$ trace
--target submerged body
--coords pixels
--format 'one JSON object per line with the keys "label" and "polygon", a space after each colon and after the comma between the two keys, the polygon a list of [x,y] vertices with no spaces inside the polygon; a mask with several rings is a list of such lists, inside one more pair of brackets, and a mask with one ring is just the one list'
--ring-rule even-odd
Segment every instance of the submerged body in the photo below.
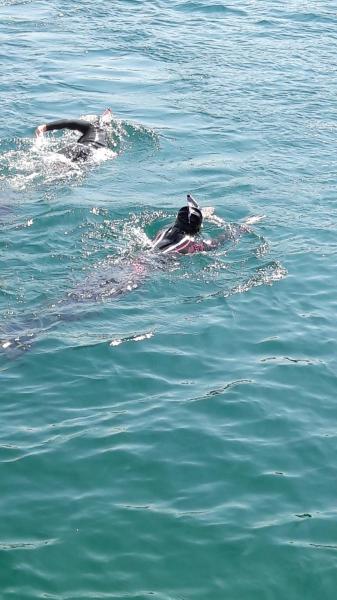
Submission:
{"label": "submerged body", "polygon": [[213,214],[211,209],[201,210],[192,204],[192,199],[188,199],[189,205],[182,208],[178,213],[175,223],[169,228],[159,232],[151,244],[150,249],[132,257],[120,257],[108,259],[101,270],[88,277],[80,286],[69,292],[65,298],[37,314],[26,317],[22,320],[9,326],[9,330],[0,340],[0,347],[10,353],[14,351],[14,355],[28,349],[34,340],[42,334],[56,326],[62,322],[80,318],[84,316],[83,312],[78,313],[74,308],[74,304],[82,303],[99,302],[118,298],[136,289],[146,280],[150,273],[157,269],[166,270],[172,259],[181,254],[191,254],[213,250],[217,248],[226,241],[238,239],[242,234],[250,231],[249,225],[261,218],[253,218],[233,227],[229,227],[217,217],[213,217],[213,221],[226,227],[225,231],[211,241],[198,237],[203,219],[203,213],[210,218]]}

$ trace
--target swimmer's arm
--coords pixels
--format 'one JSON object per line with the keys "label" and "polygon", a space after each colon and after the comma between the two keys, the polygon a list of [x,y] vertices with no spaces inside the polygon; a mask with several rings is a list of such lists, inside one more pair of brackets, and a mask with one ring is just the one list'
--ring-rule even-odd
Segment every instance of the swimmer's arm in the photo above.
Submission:
{"label": "swimmer's arm", "polygon": [[179,253],[184,254],[191,254],[211,251],[219,247],[222,243],[229,238],[225,235],[219,236],[213,240],[201,240],[191,242],[187,247],[179,251]]}
{"label": "swimmer's arm", "polygon": [[180,250],[177,251],[181,254],[191,254],[210,251],[214,249],[216,247],[211,240],[195,240],[197,241],[192,241],[187,245]]}
{"label": "swimmer's arm", "polygon": [[43,135],[44,131],[49,131],[62,129],[66,129],[75,130],[80,132],[84,134],[88,133],[92,125],[90,122],[82,120],[60,120],[38,126],[35,132],[37,136]]}
{"label": "swimmer's arm", "polygon": [[224,232],[209,242],[207,250],[213,250],[221,246],[225,243],[229,241],[235,241],[239,239],[242,235],[249,232],[251,230],[244,224],[239,224],[234,226],[233,225]]}
{"label": "swimmer's arm", "polygon": [[191,241],[184,246],[180,250],[176,250],[181,254],[191,254],[211,251],[216,249],[222,245],[226,242],[230,240],[234,241],[238,239],[243,233],[250,231],[249,228],[244,225],[238,225],[230,227],[232,228],[213,239],[199,239]]}
{"label": "swimmer's arm", "polygon": [[250,226],[259,222],[265,218],[265,215],[254,215],[245,219],[244,223],[229,226],[223,219],[214,214],[214,207],[204,207],[202,210],[203,217],[213,223],[227,228],[227,230],[212,240],[203,242],[205,246],[202,251],[209,251],[217,248],[227,241],[235,241],[241,237],[242,235],[251,231]]}
{"label": "swimmer's arm", "polygon": [[250,226],[254,224],[258,223],[264,219],[266,215],[253,215],[253,216],[246,218],[244,222],[239,224],[228,226],[222,219],[222,224],[228,227],[226,231],[215,238],[211,242],[209,249],[213,249],[218,247],[227,241],[234,241],[238,240],[241,236],[252,231]]}
{"label": "swimmer's arm", "polygon": [[231,240],[234,241],[238,239],[241,235],[250,231],[250,229],[244,224],[240,225],[233,226],[229,229],[215,238],[207,240],[200,240],[192,241],[187,247],[179,252],[183,254],[188,254],[202,252],[206,252],[211,251],[216,249],[222,245],[226,242]]}

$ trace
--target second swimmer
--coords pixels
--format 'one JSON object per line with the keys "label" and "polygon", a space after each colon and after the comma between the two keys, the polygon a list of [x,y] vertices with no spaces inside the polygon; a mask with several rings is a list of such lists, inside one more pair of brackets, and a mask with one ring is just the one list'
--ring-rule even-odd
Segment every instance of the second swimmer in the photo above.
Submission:
{"label": "second swimmer", "polygon": [[36,130],[36,136],[40,137],[46,132],[55,130],[66,129],[78,131],[82,134],[76,142],[66,147],[59,152],[68,158],[73,161],[86,161],[92,154],[93,150],[100,148],[107,148],[109,143],[109,130],[111,126],[112,112],[109,107],[94,123],[84,120],[61,120],[52,122],[38,126]]}

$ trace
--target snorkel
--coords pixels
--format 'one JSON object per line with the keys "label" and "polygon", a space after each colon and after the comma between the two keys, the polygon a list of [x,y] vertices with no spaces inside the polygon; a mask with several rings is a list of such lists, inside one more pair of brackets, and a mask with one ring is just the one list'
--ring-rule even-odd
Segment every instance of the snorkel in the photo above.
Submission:
{"label": "snorkel", "polygon": [[201,209],[197,202],[192,196],[191,194],[187,194],[187,202],[189,206],[196,208],[200,210],[202,210]]}

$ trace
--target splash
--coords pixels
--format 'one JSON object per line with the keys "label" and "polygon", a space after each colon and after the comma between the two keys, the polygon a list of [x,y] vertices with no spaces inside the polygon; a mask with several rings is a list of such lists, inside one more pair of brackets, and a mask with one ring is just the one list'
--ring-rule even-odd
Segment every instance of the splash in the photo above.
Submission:
{"label": "splash", "polygon": [[[6,189],[10,188],[16,191],[21,191],[59,182],[66,183],[81,181],[91,169],[104,162],[116,158],[117,156],[140,143],[142,147],[152,146],[155,141],[157,145],[157,136],[153,130],[118,119],[113,118],[108,129],[109,135],[109,148],[94,148],[89,158],[85,161],[74,162],[60,152],[64,147],[76,144],[80,133],[67,130],[63,131],[61,136],[53,133],[35,138],[27,138],[10,140],[3,145],[10,147],[0,157],[0,188]],[[96,115],[85,115],[80,117],[93,123],[100,118]]]}
{"label": "splash", "polygon": [[[265,264],[255,267],[253,274],[246,276],[244,268],[236,275],[243,279],[233,285],[229,285],[227,289],[222,289],[215,292],[199,295],[195,298],[186,300],[189,302],[194,301],[192,302],[200,303],[211,299],[215,299],[220,297],[224,298],[228,298],[236,294],[241,294],[249,292],[252,289],[256,287],[266,285],[270,286],[286,277],[288,273],[286,269],[277,260],[273,260]],[[219,266],[217,265],[214,270],[219,271]]]}
{"label": "splash", "polygon": [[255,287],[263,285],[271,285],[274,283],[283,279],[287,276],[287,270],[277,261],[271,261],[271,262],[257,268],[254,274],[246,280],[238,284],[232,288],[228,292],[224,294],[224,297],[239,293],[244,293]]}

